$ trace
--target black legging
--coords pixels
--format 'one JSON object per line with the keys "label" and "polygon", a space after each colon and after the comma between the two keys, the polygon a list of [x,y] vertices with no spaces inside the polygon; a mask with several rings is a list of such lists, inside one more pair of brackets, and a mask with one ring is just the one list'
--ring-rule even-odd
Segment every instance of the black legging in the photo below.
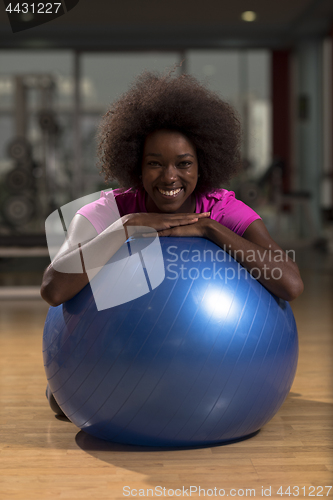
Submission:
{"label": "black legging", "polygon": [[49,387],[49,385],[47,385],[46,392],[46,396],[48,400],[50,406],[54,413],[58,416],[66,416],[56,401]]}

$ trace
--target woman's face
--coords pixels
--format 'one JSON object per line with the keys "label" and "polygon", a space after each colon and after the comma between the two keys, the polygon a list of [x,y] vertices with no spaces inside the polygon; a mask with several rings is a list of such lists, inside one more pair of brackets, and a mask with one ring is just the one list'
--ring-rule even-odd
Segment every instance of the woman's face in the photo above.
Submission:
{"label": "woman's face", "polygon": [[142,178],[143,186],[147,194],[146,207],[148,212],[177,213],[175,212],[187,213],[191,213],[195,212],[195,196],[192,194],[196,186],[198,178],[198,162],[195,149],[191,142],[182,134],[178,132],[170,130],[157,130],[147,136],[145,141],[142,162]]}

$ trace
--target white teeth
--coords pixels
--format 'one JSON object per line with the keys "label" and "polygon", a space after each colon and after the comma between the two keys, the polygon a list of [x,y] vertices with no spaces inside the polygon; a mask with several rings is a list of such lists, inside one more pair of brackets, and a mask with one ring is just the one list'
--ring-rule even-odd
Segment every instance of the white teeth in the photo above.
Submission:
{"label": "white teeth", "polygon": [[158,188],[161,193],[168,196],[173,196],[177,194],[181,191],[182,188],[177,189],[175,190],[169,191],[165,191],[159,188]]}

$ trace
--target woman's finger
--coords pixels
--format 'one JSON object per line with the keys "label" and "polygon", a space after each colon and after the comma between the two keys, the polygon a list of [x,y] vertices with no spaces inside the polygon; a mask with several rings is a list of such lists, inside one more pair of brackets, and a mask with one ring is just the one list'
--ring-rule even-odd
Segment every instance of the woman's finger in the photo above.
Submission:
{"label": "woman's finger", "polygon": [[198,217],[194,218],[190,220],[180,220],[178,224],[173,224],[174,226],[181,225],[187,225],[191,223],[194,223],[198,221]]}
{"label": "woman's finger", "polygon": [[[180,225],[184,225],[191,224],[197,222],[199,218],[203,218],[209,216],[210,214],[210,212],[206,212],[204,213],[196,214],[196,216],[190,219],[186,218],[185,219],[182,217],[173,222],[172,226]],[[177,221],[177,225],[176,223]]]}
{"label": "woman's finger", "polygon": [[[169,218],[174,219],[174,218],[178,219],[179,218],[186,218],[186,219],[190,218],[191,219],[194,215],[197,219],[197,217],[206,217],[210,215],[210,212],[205,212],[201,213],[192,214],[194,213],[187,214],[183,213],[167,214],[166,214],[162,217]],[[159,213],[158,215],[160,215]]]}

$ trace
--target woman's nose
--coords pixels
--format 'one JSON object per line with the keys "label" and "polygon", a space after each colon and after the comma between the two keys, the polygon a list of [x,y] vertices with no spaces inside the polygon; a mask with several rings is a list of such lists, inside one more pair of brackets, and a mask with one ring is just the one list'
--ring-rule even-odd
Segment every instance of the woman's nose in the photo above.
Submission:
{"label": "woman's nose", "polygon": [[177,168],[173,165],[169,165],[164,168],[163,169],[162,177],[165,183],[174,183],[177,179]]}

